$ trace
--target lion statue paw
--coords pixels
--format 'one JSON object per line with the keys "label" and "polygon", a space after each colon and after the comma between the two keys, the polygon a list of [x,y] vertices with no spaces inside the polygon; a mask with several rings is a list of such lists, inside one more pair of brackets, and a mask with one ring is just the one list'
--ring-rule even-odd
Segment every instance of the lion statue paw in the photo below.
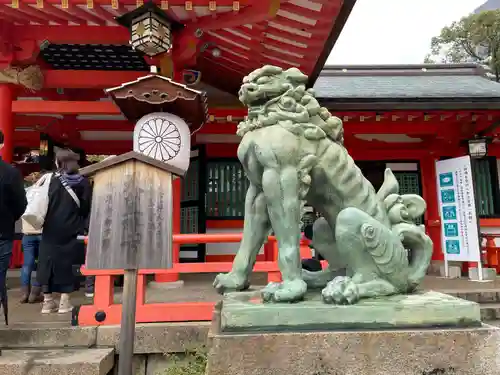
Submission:
{"label": "lion statue paw", "polygon": [[250,286],[249,282],[244,277],[240,277],[234,273],[230,272],[231,273],[222,273],[217,275],[213,283],[213,287],[216,289],[219,294],[223,294],[229,291],[243,291],[249,288]]}
{"label": "lion statue paw", "polygon": [[350,277],[344,276],[337,276],[334,280],[330,281],[327,285],[322,291],[322,297],[324,302],[328,304],[335,304],[340,305],[355,304],[359,299],[359,292],[358,287],[353,281]]}
{"label": "lion statue paw", "polygon": [[280,283],[273,282],[268,284],[265,288],[262,289],[261,294],[262,298],[264,302],[297,302],[303,300],[304,297],[307,291],[307,285],[304,280],[299,279],[294,280],[284,281]]}

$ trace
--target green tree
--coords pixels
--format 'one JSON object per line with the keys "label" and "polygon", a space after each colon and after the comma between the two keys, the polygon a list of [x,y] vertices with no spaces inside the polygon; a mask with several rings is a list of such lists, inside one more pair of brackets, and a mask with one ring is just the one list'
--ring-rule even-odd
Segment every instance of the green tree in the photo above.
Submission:
{"label": "green tree", "polygon": [[425,58],[424,63],[446,63],[469,62],[476,62],[484,65],[490,68],[492,78],[500,83],[500,10],[486,11],[476,14],[472,14],[442,29],[440,35],[433,38],[431,44],[431,52]]}

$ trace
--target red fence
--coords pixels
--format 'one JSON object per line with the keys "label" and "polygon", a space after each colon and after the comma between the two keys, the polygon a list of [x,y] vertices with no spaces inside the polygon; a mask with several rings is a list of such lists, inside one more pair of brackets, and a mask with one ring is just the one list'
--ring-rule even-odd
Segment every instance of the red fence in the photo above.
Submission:
{"label": "red fence", "polygon": [[[158,322],[204,321],[210,321],[216,301],[204,302],[145,303],[146,285],[146,275],[151,274],[209,273],[229,272],[233,263],[229,262],[182,263],[174,262],[172,269],[166,270],[162,269],[154,270],[139,270],[136,305],[136,319],[137,323]],[[82,274],[95,277],[94,300],[92,305],[81,306],[78,315],[78,325],[113,325],[120,324],[121,318],[121,304],[114,304],[114,276],[123,274],[124,270],[88,270],[82,267]],[[183,244],[216,243],[238,243],[243,238],[241,234],[173,234],[173,242],[178,245]],[[266,253],[264,257],[268,261],[257,261],[253,271],[267,273],[268,281],[282,281],[277,262],[277,246],[275,237],[269,236],[267,246],[264,247]],[[305,240],[301,244],[301,251],[302,257],[310,257],[311,252],[308,246],[309,241]]]}

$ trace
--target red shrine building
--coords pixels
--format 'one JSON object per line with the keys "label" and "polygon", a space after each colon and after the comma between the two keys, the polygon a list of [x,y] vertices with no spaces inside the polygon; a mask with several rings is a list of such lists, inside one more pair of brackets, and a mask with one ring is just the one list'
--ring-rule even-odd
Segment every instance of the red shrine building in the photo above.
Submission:
{"label": "red shrine building", "polygon": [[[141,0],[0,0],[0,35],[2,39],[0,82],[0,127],[5,135],[4,159],[17,164],[25,173],[51,168],[54,146],[68,147],[80,153],[84,161],[88,155],[113,155],[132,150],[133,123],[129,122],[104,91],[149,74],[150,66],[157,66],[160,74],[188,87],[205,92],[208,99],[208,121],[193,132],[190,170],[182,181],[180,201],[180,233],[221,233],[242,232],[244,199],[248,183],[236,155],[237,144],[236,127],[247,113],[236,98],[243,76],[265,64],[298,68],[309,76],[309,86],[314,87],[320,103],[344,121],[345,145],[375,189],[382,183],[384,168],[392,168],[400,183],[402,193],[419,193],[426,199],[429,208],[421,221],[434,241],[436,260],[442,259],[440,222],[438,209],[435,166],[437,159],[467,155],[467,140],[484,136],[490,142],[487,157],[473,160],[482,230],[494,233],[500,226],[500,207],[497,128],[500,123],[500,85],[487,79],[483,70],[475,65],[361,66],[323,66],[354,5],[355,0],[231,0],[155,1],[156,6],[168,17],[169,49],[152,58],[130,47],[131,31],[114,19],[144,5]],[[238,243],[181,245],[180,260],[186,262],[231,261]],[[22,163],[29,150],[39,150],[38,163]]]}

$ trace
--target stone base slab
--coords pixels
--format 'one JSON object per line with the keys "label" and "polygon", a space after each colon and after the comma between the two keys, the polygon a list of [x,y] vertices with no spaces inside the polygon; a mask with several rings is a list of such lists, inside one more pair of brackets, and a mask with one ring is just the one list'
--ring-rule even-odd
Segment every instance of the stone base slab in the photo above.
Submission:
{"label": "stone base slab", "polygon": [[48,347],[56,349],[70,348],[74,347],[81,348],[89,348],[96,345],[97,335],[97,327],[79,327],[53,326],[41,324],[35,324],[31,326],[18,326],[12,325],[0,327],[0,349],[34,349]]}
{"label": "stone base slab", "polygon": [[152,288],[153,289],[164,290],[168,290],[182,288],[184,285],[184,280],[176,280],[178,281],[168,282],[158,282],[152,281],[148,283],[148,287]]}
{"label": "stone base slab", "polygon": [[[497,273],[496,269],[492,268],[482,268],[482,281],[493,281],[497,278]],[[479,275],[480,275],[479,271],[477,267],[470,267],[468,270],[469,279],[472,281],[479,281]]]}
{"label": "stone base slab", "polygon": [[215,324],[210,334],[211,350],[208,359],[206,375],[400,375],[500,375],[500,360],[498,356],[500,348],[500,329],[489,326],[465,329],[445,329],[349,331],[278,333],[220,334]]}
{"label": "stone base slab", "polygon": [[114,363],[114,349],[69,349],[63,350],[59,349],[57,350],[2,350],[0,357],[0,375],[106,375],[112,370]]}
{"label": "stone base slab", "polygon": [[225,295],[221,305],[217,306],[220,311],[220,332],[244,333],[249,332],[268,332],[347,329],[380,329],[436,327],[476,327],[481,325],[480,308],[478,304],[448,295],[432,291],[408,295],[400,295],[374,299],[364,299],[354,305],[328,305],[322,302],[319,293],[309,293],[303,302],[293,304],[273,303],[263,303],[258,291],[238,293],[229,293]]}

